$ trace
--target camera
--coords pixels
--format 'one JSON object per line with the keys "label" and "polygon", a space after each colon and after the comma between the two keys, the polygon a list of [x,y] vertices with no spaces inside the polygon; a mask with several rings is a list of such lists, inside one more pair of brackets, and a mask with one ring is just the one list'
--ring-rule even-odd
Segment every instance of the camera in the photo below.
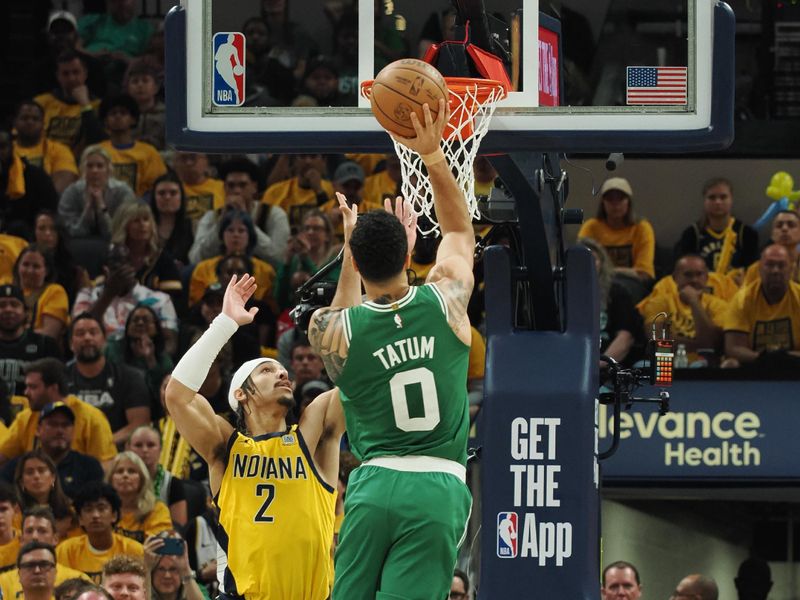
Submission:
{"label": "camera", "polygon": [[311,317],[316,310],[320,308],[329,306],[334,298],[337,286],[337,282],[333,281],[317,281],[308,287],[310,280],[305,285],[298,290],[300,299],[296,306],[290,311],[290,315],[298,328],[305,333],[307,333]]}

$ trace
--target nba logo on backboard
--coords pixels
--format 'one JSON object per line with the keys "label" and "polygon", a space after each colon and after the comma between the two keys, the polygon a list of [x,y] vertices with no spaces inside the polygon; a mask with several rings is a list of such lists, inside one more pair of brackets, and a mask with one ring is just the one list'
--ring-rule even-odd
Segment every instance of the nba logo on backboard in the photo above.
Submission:
{"label": "nba logo on backboard", "polygon": [[213,72],[212,103],[217,106],[241,106],[245,100],[245,38],[242,33],[234,32],[219,32],[213,36]]}
{"label": "nba logo on backboard", "polygon": [[517,558],[517,546],[518,516],[516,512],[499,512],[497,518],[497,556],[500,558]]}

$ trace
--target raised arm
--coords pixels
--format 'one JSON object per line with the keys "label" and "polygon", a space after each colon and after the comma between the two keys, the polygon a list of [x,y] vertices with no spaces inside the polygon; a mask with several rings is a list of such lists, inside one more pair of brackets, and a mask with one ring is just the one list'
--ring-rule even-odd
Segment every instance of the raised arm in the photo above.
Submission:
{"label": "raised arm", "polygon": [[217,450],[221,444],[225,444],[234,429],[224,420],[215,414],[207,400],[197,392],[203,383],[214,360],[221,349],[240,326],[253,321],[257,308],[246,309],[245,305],[256,289],[255,278],[245,274],[239,281],[234,275],[229,283],[224,296],[222,313],[216,317],[208,329],[181,359],[175,368],[166,390],[166,405],[180,433],[207,462],[212,469],[219,461]]}
{"label": "raised arm", "polygon": [[345,365],[348,348],[341,319],[342,309],[361,304],[361,279],[354,267],[350,250],[349,241],[357,220],[358,208],[355,204],[351,207],[347,206],[346,198],[337,192],[337,199],[342,212],[344,236],[344,247],[342,267],[336,291],[330,307],[317,310],[312,316],[309,327],[308,335],[311,345],[323,360],[327,374],[335,382]]}
{"label": "raised arm", "polygon": [[311,455],[319,471],[326,482],[335,488],[338,476],[338,462],[341,438],[345,430],[344,412],[340,401],[338,387],[317,396],[304,410],[300,420],[299,427]]}

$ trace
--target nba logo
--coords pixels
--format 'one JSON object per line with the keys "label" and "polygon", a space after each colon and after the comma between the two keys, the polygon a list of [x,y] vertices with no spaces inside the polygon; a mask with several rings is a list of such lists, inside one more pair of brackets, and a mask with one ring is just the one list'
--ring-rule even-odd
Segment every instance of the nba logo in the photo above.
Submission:
{"label": "nba logo", "polygon": [[218,32],[213,36],[214,66],[212,93],[212,103],[217,106],[242,106],[245,100],[245,38],[242,33],[234,32]]}
{"label": "nba logo", "polygon": [[497,518],[497,556],[500,558],[517,558],[517,546],[518,516],[516,512],[499,512]]}

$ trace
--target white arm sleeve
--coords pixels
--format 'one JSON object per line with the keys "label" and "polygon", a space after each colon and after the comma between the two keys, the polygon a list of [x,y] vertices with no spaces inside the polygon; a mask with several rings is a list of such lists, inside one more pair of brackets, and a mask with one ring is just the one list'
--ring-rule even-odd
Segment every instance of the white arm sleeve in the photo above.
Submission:
{"label": "white arm sleeve", "polygon": [[209,327],[195,344],[193,344],[180,360],[173,370],[172,375],[176,380],[195,392],[199,390],[206,378],[214,360],[222,348],[238,329],[238,324],[225,314],[220,314],[214,319]]}

